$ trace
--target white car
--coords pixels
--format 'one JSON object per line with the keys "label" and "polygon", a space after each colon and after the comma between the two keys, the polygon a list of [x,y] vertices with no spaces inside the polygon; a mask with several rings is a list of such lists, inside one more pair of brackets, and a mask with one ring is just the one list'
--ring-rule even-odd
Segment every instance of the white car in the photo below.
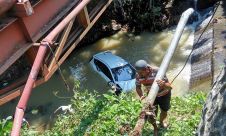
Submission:
{"label": "white car", "polygon": [[135,86],[135,78],[136,72],[134,67],[129,63],[120,57],[113,54],[109,51],[104,51],[106,52],[103,52],[96,54],[91,58],[90,63],[93,69],[98,73],[106,80],[108,84],[115,92],[117,94],[121,92],[128,92],[134,90]]}

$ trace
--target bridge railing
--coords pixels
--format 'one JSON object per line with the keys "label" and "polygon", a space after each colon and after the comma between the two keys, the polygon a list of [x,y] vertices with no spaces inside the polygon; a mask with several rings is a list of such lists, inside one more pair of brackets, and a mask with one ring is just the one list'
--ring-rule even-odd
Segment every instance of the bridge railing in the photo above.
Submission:
{"label": "bridge railing", "polygon": [[[43,61],[48,48],[52,48],[51,47],[54,43],[53,41],[56,36],[60,33],[66,28],[65,33],[66,38],[62,38],[64,39],[62,45],[63,47],[69,34],[69,32],[72,27],[73,21],[75,17],[79,18],[79,21],[81,21],[85,28],[85,29],[79,36],[77,40],[73,43],[72,44],[63,56],[58,60],[57,64],[56,66],[55,62],[50,63],[49,70],[48,74],[46,75],[44,80],[48,79],[64,61],[69,55],[85,35],[88,31],[94,24],[107,7],[112,1],[113,0],[104,0],[108,2],[106,2],[105,6],[103,6],[92,20],[89,19],[88,11],[87,13],[86,5],[92,0],[83,0],[57,25],[40,43],[39,48],[36,56],[30,73],[28,79],[26,83],[21,97],[16,108],[15,116],[12,129],[11,136],[19,136],[22,123],[22,121],[26,108],[29,98],[36,80],[41,66],[42,66]],[[62,48],[58,48],[58,53],[62,52]],[[55,56],[53,59],[59,58],[59,56]],[[55,61],[57,60],[52,60]]]}

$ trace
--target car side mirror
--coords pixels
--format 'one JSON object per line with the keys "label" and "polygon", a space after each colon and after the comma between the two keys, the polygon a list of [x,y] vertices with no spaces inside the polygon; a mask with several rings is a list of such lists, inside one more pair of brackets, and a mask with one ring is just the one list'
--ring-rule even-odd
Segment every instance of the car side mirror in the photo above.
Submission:
{"label": "car side mirror", "polygon": [[100,71],[100,69],[97,65],[96,67],[97,71]]}
{"label": "car side mirror", "polygon": [[116,85],[111,81],[109,81],[108,84],[111,88]]}
{"label": "car side mirror", "polygon": [[117,85],[111,81],[109,81],[108,84],[117,96],[121,94],[121,89],[117,87]]}
{"label": "car side mirror", "polygon": [[108,84],[111,88],[112,90],[116,90],[117,87],[116,84],[111,81],[109,81]]}

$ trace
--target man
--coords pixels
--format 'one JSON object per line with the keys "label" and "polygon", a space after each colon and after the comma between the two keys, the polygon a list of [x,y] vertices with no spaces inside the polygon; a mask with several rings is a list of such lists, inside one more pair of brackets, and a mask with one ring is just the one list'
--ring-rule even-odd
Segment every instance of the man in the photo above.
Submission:
{"label": "man", "polygon": [[[141,101],[142,101],[149,92],[150,89],[153,83],[158,70],[153,68],[144,60],[138,60],[135,64],[136,72],[137,70],[136,79],[136,91],[139,96]],[[167,121],[167,112],[170,108],[171,90],[172,88],[166,76],[165,76],[163,80],[157,80],[157,84],[159,85],[159,91],[153,105],[154,105],[156,109],[155,114],[157,115],[158,110],[158,106],[159,106],[161,110],[160,117],[160,125],[165,128],[168,126]],[[156,121],[155,121],[153,122],[152,123],[156,132],[157,130]],[[145,96],[142,90],[141,85],[143,85],[145,89],[146,94]]]}

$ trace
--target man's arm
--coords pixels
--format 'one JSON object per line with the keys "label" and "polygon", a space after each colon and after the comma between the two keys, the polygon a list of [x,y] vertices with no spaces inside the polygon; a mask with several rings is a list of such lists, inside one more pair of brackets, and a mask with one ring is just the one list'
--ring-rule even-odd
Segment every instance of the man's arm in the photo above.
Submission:
{"label": "man's arm", "polygon": [[170,83],[163,80],[158,80],[156,81],[160,88],[160,89],[164,89],[171,90],[172,88]]}
{"label": "man's arm", "polygon": [[169,82],[165,82],[165,84],[164,88],[168,90],[171,90],[172,88],[171,84]]}
{"label": "man's arm", "polygon": [[136,91],[142,101],[143,97],[144,98],[143,92],[140,85],[136,85]]}

